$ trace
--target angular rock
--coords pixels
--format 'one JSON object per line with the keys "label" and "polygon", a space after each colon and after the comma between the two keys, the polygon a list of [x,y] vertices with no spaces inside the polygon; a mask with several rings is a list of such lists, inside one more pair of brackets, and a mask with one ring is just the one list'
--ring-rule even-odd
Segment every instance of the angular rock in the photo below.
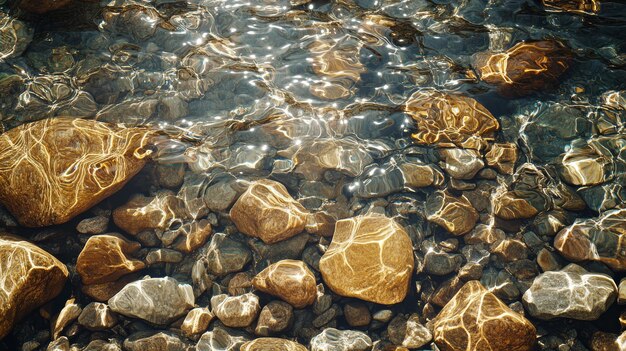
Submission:
{"label": "angular rock", "polygon": [[222,276],[231,273],[241,271],[250,261],[252,257],[251,253],[247,246],[230,238],[222,233],[216,233],[212,238],[206,254],[199,260],[204,263],[209,273],[219,276]]}
{"label": "angular rock", "polygon": [[98,284],[84,285],[81,287],[81,291],[95,301],[104,302],[108,301],[112,297],[120,291],[123,287],[132,282],[139,279],[139,276],[136,274],[131,274],[124,276],[117,281]]}
{"label": "angular rock", "polygon": [[517,160],[518,153],[516,144],[512,143],[494,143],[489,151],[485,154],[485,158],[488,165],[495,168],[498,172],[509,175],[514,173],[514,167]]}
{"label": "angular rock", "polygon": [[359,216],[337,222],[333,239],[328,249],[321,259],[319,265],[322,276],[327,285],[336,293],[342,296],[351,297],[382,304],[393,304],[403,301],[408,291],[408,287],[414,265],[412,243],[405,229],[392,219],[381,216]]}
{"label": "angular rock", "polygon": [[64,307],[54,319],[51,324],[52,336],[53,340],[58,339],[60,335],[64,328],[78,318],[81,313],[81,309],[79,305],[75,303],[75,298],[70,298],[72,299],[67,300]]}
{"label": "angular rock", "polygon": [[522,96],[557,84],[561,75],[569,68],[571,57],[570,50],[561,43],[554,40],[535,41],[521,42],[506,51],[501,53],[483,52],[475,55],[473,64],[482,80],[490,84],[498,86],[500,92],[509,96]]}
{"label": "angular rock", "polygon": [[261,291],[278,297],[287,302],[296,308],[301,308],[313,304],[317,294],[315,277],[304,262],[295,260],[282,260],[269,266],[254,277],[252,284],[255,288]]}
{"label": "angular rock", "polygon": [[426,212],[428,220],[441,226],[449,232],[455,235],[462,235],[471,231],[474,227],[479,218],[478,212],[474,209],[472,205],[465,196],[455,197],[446,192],[438,191],[428,198],[426,204]]}
{"label": "angular rock", "polygon": [[230,210],[230,215],[238,230],[247,235],[260,238],[263,242],[270,244],[287,239],[303,231],[306,225],[308,213],[304,207],[290,196],[285,187],[281,184],[271,180],[263,179],[252,183],[243,195],[237,201]]}
{"label": "angular rock", "polygon": [[107,304],[96,302],[92,302],[85,307],[78,318],[78,324],[92,331],[103,330],[107,330],[115,326],[118,322],[117,314],[113,313]]}
{"label": "angular rock", "polygon": [[551,10],[562,11],[580,14],[597,14],[600,10],[600,0],[541,0],[542,4],[548,9]]}
{"label": "angular rock", "polygon": [[207,330],[210,323],[214,318],[214,315],[210,312],[208,308],[194,308],[189,312],[185,318],[181,327],[181,331],[188,337],[199,334]]}
{"label": "angular rock", "polygon": [[187,351],[190,346],[182,340],[179,336],[174,333],[165,331],[158,332],[148,331],[142,331],[130,335],[124,342],[124,349],[130,351]]}
{"label": "angular rock", "polygon": [[142,247],[139,243],[126,240],[120,236],[116,235],[96,235],[89,238],[78,257],[76,264],[76,269],[81,278],[83,283],[87,285],[111,282],[115,281],[125,275],[145,268],[145,264],[141,261],[130,258],[128,257]]}
{"label": "angular rock", "polygon": [[602,262],[617,271],[622,271],[626,270],[626,255],[624,252],[625,247],[623,242],[626,237],[626,209],[617,209],[605,212],[598,218],[588,219],[574,224],[561,230],[554,239],[554,247],[566,258],[571,261],[577,262],[590,260]]}
{"label": "angular rock", "polygon": [[407,317],[401,315],[394,318],[389,324],[388,329],[389,340],[396,345],[412,349],[420,348],[428,343],[432,340],[432,335],[429,329],[422,325],[419,320],[419,316],[417,314],[413,314]]}
{"label": "angular rock", "polygon": [[463,286],[445,306],[433,321],[434,339],[436,345],[443,351],[487,350],[516,351],[530,351],[534,349],[536,334],[535,327],[525,318],[512,310],[484,287],[477,281],[470,281]]}
{"label": "angular rock", "polygon": [[461,95],[443,93],[433,90],[423,90],[415,93],[408,99],[404,107],[405,112],[411,116],[416,123],[418,131],[411,136],[418,144],[431,145],[435,144],[444,147],[457,147],[473,149],[483,149],[487,141],[494,140],[496,131],[500,128],[497,120],[485,107],[472,98]]}
{"label": "angular rock", "polygon": [[0,43],[0,60],[4,60],[10,58],[20,56],[26,49],[32,40],[33,36],[34,30],[21,21],[13,18],[12,16],[8,15],[1,11],[0,12],[0,37],[2,40]]}
{"label": "angular rock", "polygon": [[[538,214],[541,208],[537,208],[533,206],[533,202],[539,202],[543,204],[540,200],[544,200],[537,193],[530,191],[519,191],[515,190],[513,191],[509,191],[496,195],[493,201],[493,210],[495,215],[505,220],[528,219],[533,217]],[[539,201],[533,201],[535,198],[539,198]]]}
{"label": "angular rock", "polygon": [[361,327],[369,325],[372,319],[372,317],[368,308],[364,303],[358,302],[349,303],[344,306],[343,310],[346,321],[351,327]]}
{"label": "angular rock", "polygon": [[33,310],[51,300],[61,292],[69,274],[66,266],[50,254],[35,245],[15,236],[0,232],[0,284],[1,288],[0,293],[0,339],[7,335],[13,326],[17,322]]}
{"label": "angular rock", "polygon": [[313,337],[310,342],[310,347],[311,351],[365,351],[371,348],[372,342],[370,338],[365,333],[351,330],[338,330],[334,328],[326,328],[319,334]]}
{"label": "angular rock", "polygon": [[190,285],[180,283],[176,280],[169,277],[163,278],[148,278],[131,283],[127,285],[119,292],[109,300],[108,304],[114,312],[130,317],[142,319],[157,325],[166,325],[183,316],[190,309],[194,306],[194,298],[193,291]]}
{"label": "angular rock", "polygon": [[577,147],[573,147],[565,153],[561,155],[560,160],[557,165],[560,176],[566,183],[577,186],[591,186],[603,183],[609,178],[610,171],[613,167],[613,162],[610,156],[604,155],[593,147],[588,145]]}
{"label": "angular rock", "polygon": [[150,152],[146,148],[151,136],[152,132],[144,128],[123,128],[91,120],[64,118],[52,118],[18,126],[0,136],[0,200],[23,226],[36,227],[64,223],[117,191],[143,167]]}
{"label": "angular rock", "polygon": [[306,347],[296,342],[290,340],[277,338],[259,338],[252,341],[247,342],[242,345],[240,351],[267,351],[269,350],[274,351],[307,351]]}
{"label": "angular rock", "polygon": [[174,223],[188,218],[184,201],[168,191],[162,191],[153,197],[148,197],[138,194],[134,196],[125,204],[117,208],[113,212],[113,219],[116,225],[129,234],[136,235],[142,231],[151,229],[166,230]]}
{"label": "angular rock", "polygon": [[526,309],[533,317],[547,320],[555,318],[568,318],[582,320],[595,320],[611,306],[616,298],[618,290],[612,278],[604,274],[588,272],[583,268],[575,264],[570,264],[561,270],[546,272],[535,278],[531,286],[523,295],[523,302]]}
{"label": "angular rock", "polygon": [[211,297],[211,304],[212,310],[216,317],[226,326],[236,328],[242,328],[251,325],[257,317],[261,309],[260,306],[258,297],[250,292],[246,294],[233,297],[224,294]]}
{"label": "angular rock", "polygon": [[271,301],[263,307],[259,316],[255,329],[255,335],[267,336],[285,331],[291,324],[293,317],[293,307],[287,303],[280,301]]}
{"label": "angular rock", "polygon": [[97,216],[95,217],[87,218],[83,220],[78,224],[76,228],[79,233],[84,234],[89,234],[91,235],[96,234],[100,234],[105,233],[108,227],[109,222],[109,218],[104,216]]}

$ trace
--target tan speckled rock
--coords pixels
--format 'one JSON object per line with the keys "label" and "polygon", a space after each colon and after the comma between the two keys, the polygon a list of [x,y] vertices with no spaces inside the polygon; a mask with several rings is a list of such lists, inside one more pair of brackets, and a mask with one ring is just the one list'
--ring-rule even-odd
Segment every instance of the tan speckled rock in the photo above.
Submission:
{"label": "tan speckled rock", "polygon": [[469,201],[465,196],[455,197],[446,192],[438,191],[429,197],[426,203],[426,212],[428,220],[441,226],[454,235],[462,235],[471,231],[474,227],[479,218],[478,212],[474,209]]}
{"label": "tan speckled rock", "polygon": [[23,226],[34,227],[64,223],[117,191],[143,167],[150,152],[145,147],[152,132],[146,129],[136,128],[120,128],[116,126],[91,120],[64,118],[52,118],[19,126],[0,136],[0,200]]}
{"label": "tan speckled rock", "polygon": [[418,131],[411,136],[419,144],[431,145],[435,144],[444,147],[458,147],[474,149],[481,149],[486,145],[486,141],[494,140],[495,132],[500,128],[497,120],[485,107],[472,98],[461,95],[445,93],[433,90],[423,90],[415,93],[408,99],[404,107],[405,112],[416,122]]}
{"label": "tan speckled rock", "polygon": [[271,338],[267,337],[265,338],[259,338],[252,341],[247,342],[242,345],[240,349],[242,351],[307,351],[306,347],[296,342],[285,339],[275,338]]}
{"label": "tan speckled rock", "polygon": [[152,197],[148,197],[138,194],[134,196],[125,204],[115,209],[112,216],[115,224],[129,234],[135,235],[142,231],[152,229],[167,230],[176,219],[185,219],[188,217],[185,209],[185,204],[183,200],[177,197],[168,191],[163,191]]}
{"label": "tan speckled rock", "polygon": [[248,293],[241,295],[232,297],[225,294],[216,295],[211,298],[211,306],[214,314],[225,326],[236,328],[242,328],[251,325],[256,319],[261,309],[260,306],[258,297],[252,293]]}
{"label": "tan speckled rock", "polygon": [[316,282],[315,278],[313,274],[303,261],[286,259],[273,264],[268,267],[255,276],[252,283],[255,288],[261,291],[278,297],[287,302],[296,308],[301,308],[313,304],[317,295]]}
{"label": "tan speckled rock", "polygon": [[485,288],[477,281],[470,281],[463,286],[445,306],[433,321],[434,337],[435,344],[443,351],[489,350],[496,351],[529,351],[534,349],[536,334],[535,327],[525,318],[512,310]]}
{"label": "tan speckled rock", "polygon": [[76,264],[76,269],[81,277],[83,283],[87,285],[112,282],[127,274],[143,269],[146,265],[141,261],[130,258],[128,257],[142,247],[139,243],[126,240],[119,236],[115,235],[97,235],[89,238],[83,249],[79,255]]}
{"label": "tan speckled rock", "polygon": [[394,304],[403,301],[407,293],[414,265],[411,241],[405,229],[392,219],[381,216],[359,216],[337,222],[332,242],[328,249],[321,259],[319,265],[322,276],[327,285],[336,293],[342,296],[351,297],[382,304]]}
{"label": "tan speckled rock", "polygon": [[308,212],[302,205],[292,198],[283,185],[271,180],[263,179],[252,183],[246,191],[231,208],[230,215],[238,230],[247,235],[259,238],[267,244],[275,243],[289,238],[303,231],[306,225]]}
{"label": "tan speckled rock", "polygon": [[562,11],[581,14],[594,14],[600,11],[600,0],[542,0],[542,4],[548,9],[551,10]]}
{"label": "tan speckled rock", "polygon": [[208,308],[194,308],[188,313],[183,322],[181,326],[181,330],[186,336],[190,337],[204,332],[207,330],[210,323],[214,318],[214,315],[210,312]]}
{"label": "tan speckled rock", "polygon": [[56,297],[62,290],[68,275],[68,271],[64,264],[42,249],[20,238],[4,233],[0,233],[0,288],[0,335],[0,339],[7,335],[15,323],[36,308]]}

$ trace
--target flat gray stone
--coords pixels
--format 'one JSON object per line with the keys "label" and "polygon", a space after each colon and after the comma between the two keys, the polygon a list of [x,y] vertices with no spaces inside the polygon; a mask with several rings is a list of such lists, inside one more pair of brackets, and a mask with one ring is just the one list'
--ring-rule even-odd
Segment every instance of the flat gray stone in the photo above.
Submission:
{"label": "flat gray stone", "polygon": [[333,328],[325,328],[322,332],[311,339],[310,346],[311,351],[364,351],[370,349],[372,345],[372,342],[369,336],[362,332],[350,330],[340,330]]}

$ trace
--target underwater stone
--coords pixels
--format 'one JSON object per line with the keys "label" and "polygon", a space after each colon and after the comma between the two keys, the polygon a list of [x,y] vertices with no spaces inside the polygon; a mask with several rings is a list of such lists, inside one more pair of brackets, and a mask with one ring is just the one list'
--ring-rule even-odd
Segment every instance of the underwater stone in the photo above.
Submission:
{"label": "underwater stone", "polygon": [[465,196],[455,197],[446,192],[438,191],[427,199],[426,204],[426,212],[428,220],[441,226],[454,235],[462,235],[471,231],[474,227],[479,218],[479,214]]}
{"label": "underwater stone", "polygon": [[241,328],[249,326],[256,320],[260,310],[259,298],[254,293],[248,293],[238,296],[229,296],[225,294],[216,295],[211,298],[211,304],[212,310],[216,317],[226,326],[236,328]]}
{"label": "underwater stone", "polygon": [[351,297],[382,304],[394,304],[403,301],[407,293],[414,265],[412,243],[405,229],[392,219],[381,216],[372,215],[355,217],[349,219],[341,220],[336,223],[335,233],[328,249],[321,259],[319,265],[322,276],[327,285],[336,293],[342,296]]}
{"label": "underwater stone", "polygon": [[311,339],[310,346],[311,351],[365,351],[370,349],[372,345],[372,342],[369,336],[362,332],[353,330],[340,330],[333,328],[325,328],[322,332]]}
{"label": "underwater stone", "polygon": [[143,167],[150,152],[145,149],[152,131],[142,128],[123,128],[91,120],[64,118],[53,118],[19,126],[0,136],[0,200],[18,220],[23,226],[34,227],[64,223],[117,191]]}
{"label": "underwater stone", "polygon": [[315,277],[303,261],[288,260],[282,260],[269,266],[254,277],[252,284],[255,288],[261,291],[278,297],[289,303],[296,308],[302,308],[312,304],[315,300],[317,294]]}
{"label": "underwater stone", "polygon": [[96,235],[89,238],[78,257],[76,263],[76,270],[80,276],[84,284],[97,284],[115,281],[125,275],[142,269],[146,266],[142,261],[136,260],[128,257],[141,248],[139,243],[126,240],[120,236],[116,235]]}
{"label": "underwater stone", "polygon": [[296,342],[290,340],[277,338],[259,338],[252,341],[247,342],[241,346],[240,351],[266,351],[270,350],[275,351],[307,351],[306,347]]}

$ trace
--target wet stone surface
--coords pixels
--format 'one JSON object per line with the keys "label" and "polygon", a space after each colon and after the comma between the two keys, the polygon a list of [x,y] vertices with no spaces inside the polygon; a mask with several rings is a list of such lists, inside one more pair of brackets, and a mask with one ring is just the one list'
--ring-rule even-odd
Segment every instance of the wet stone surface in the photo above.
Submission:
{"label": "wet stone surface", "polygon": [[626,350],[626,250],[623,243],[626,225],[626,4],[616,0],[328,1],[286,0],[249,1],[197,0],[0,0],[0,351],[261,351],[524,350],[549,351]]}

